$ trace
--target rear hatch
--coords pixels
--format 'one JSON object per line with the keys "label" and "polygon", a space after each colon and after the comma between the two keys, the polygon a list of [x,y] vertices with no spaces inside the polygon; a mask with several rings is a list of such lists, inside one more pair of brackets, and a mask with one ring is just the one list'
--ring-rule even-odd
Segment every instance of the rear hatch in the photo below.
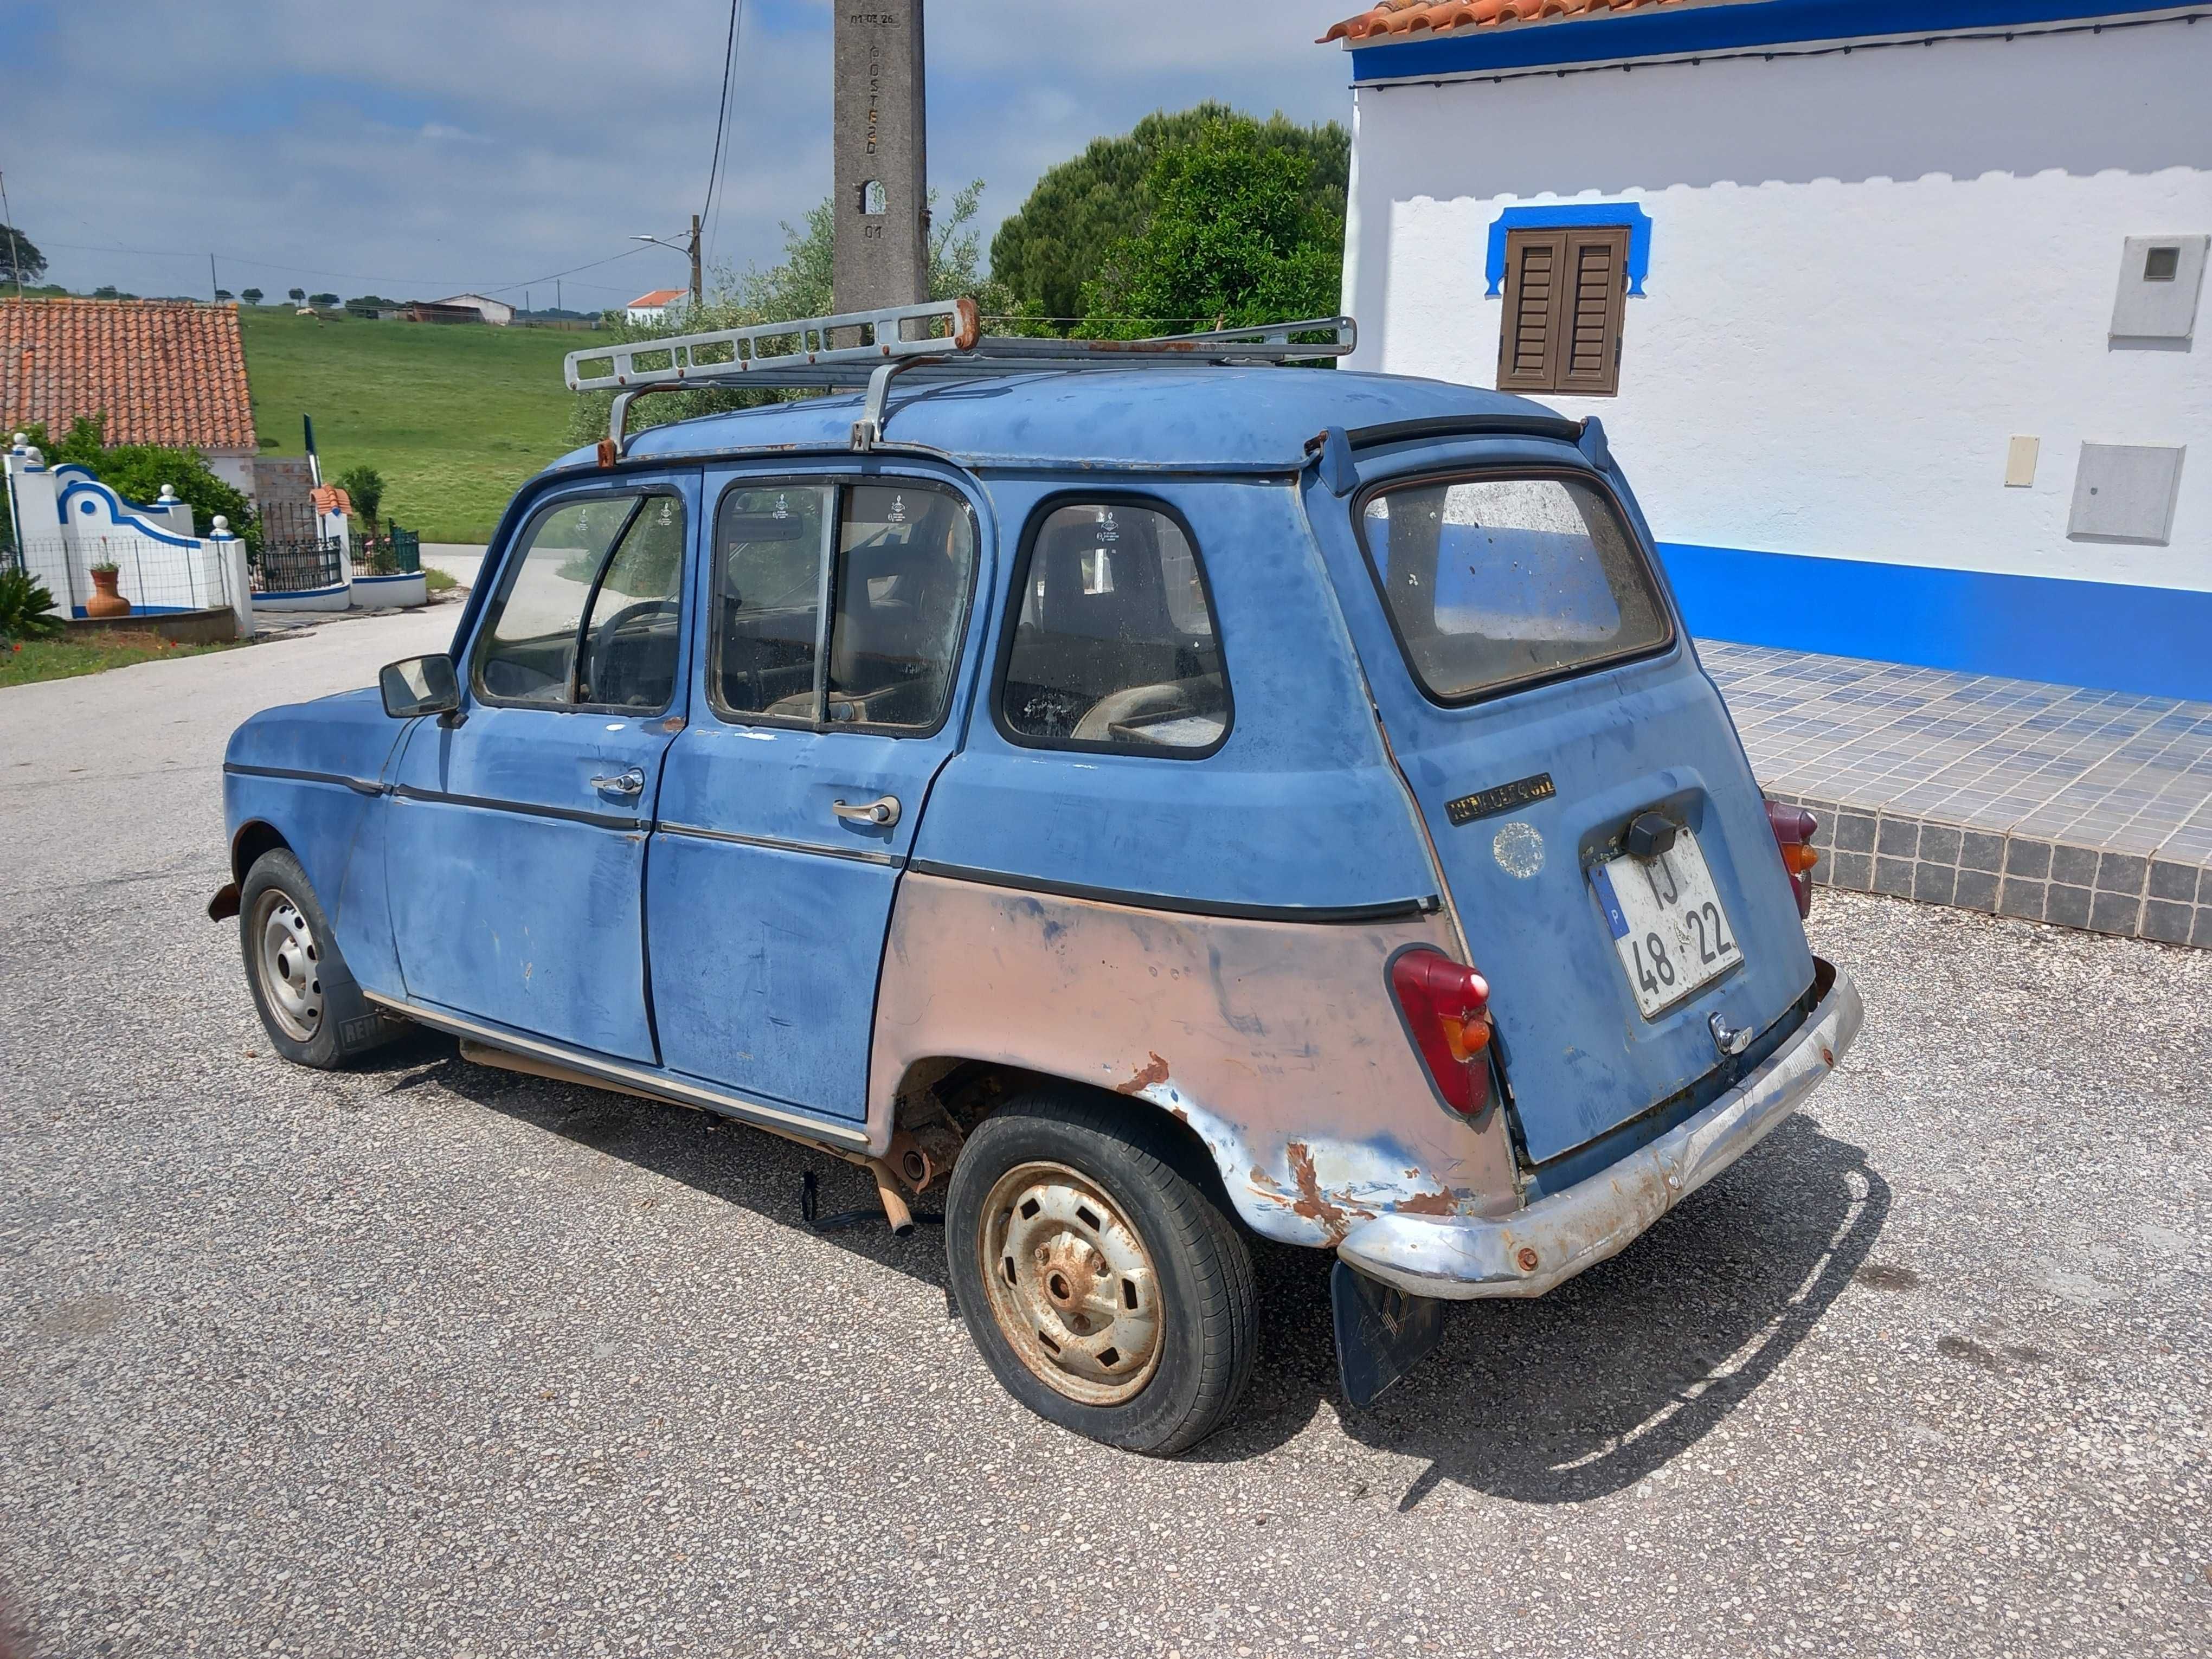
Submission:
{"label": "rear hatch", "polygon": [[1814,968],[1758,788],[1718,692],[1698,665],[1623,481],[1564,441],[1460,439],[1359,455],[1358,489],[1339,496],[1309,473],[1305,498],[1394,752],[1418,800],[1477,967],[1486,975],[1523,1153],[1534,1164],[1588,1173],[1573,1154],[1639,1118],[1656,1129],[1673,1115],[1657,1111],[1732,1062],[1723,1048],[1770,1031],[1810,986]]}

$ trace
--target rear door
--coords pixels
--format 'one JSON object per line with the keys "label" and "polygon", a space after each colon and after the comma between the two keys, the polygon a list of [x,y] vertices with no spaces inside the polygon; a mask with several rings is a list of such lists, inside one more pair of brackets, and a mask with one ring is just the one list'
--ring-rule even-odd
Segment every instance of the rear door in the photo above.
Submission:
{"label": "rear door", "polygon": [[[1516,440],[1397,450],[1362,462],[1360,489],[1341,498],[1310,478],[1305,496],[1391,744],[1419,805],[1478,967],[1487,976],[1527,1156],[1540,1166],[1558,1159],[1677,1095],[1723,1062],[1711,1020],[1764,1032],[1807,989],[1813,967],[1756,786],[1719,695],[1696,661],[1618,478],[1594,470],[1571,445]],[[1673,843],[1650,858],[1628,856],[1629,830],[1641,818],[1642,836]]]}
{"label": "rear door", "polygon": [[710,543],[696,587],[702,624],[692,720],[668,753],[647,884],[647,918],[653,1001],[665,1061],[670,1068],[744,1094],[846,1120],[864,1117],[877,981],[892,901],[934,775],[956,744],[968,677],[959,673],[984,544],[975,505],[955,481],[857,464],[833,473],[775,477],[749,471],[709,471]]}

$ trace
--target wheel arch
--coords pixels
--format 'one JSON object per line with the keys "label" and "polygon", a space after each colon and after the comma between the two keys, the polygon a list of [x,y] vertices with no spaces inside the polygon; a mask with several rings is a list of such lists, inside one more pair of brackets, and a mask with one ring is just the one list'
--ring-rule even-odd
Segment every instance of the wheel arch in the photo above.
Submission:
{"label": "wheel arch", "polygon": [[234,881],[242,884],[255,862],[272,850],[294,851],[289,841],[275,825],[265,819],[257,817],[243,822],[230,839],[230,865]]}

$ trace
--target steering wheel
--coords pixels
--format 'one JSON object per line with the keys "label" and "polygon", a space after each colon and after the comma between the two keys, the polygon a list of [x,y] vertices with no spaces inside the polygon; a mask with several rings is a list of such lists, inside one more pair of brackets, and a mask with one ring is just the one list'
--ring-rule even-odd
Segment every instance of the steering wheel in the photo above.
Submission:
{"label": "steering wheel", "polygon": [[631,625],[660,611],[680,614],[680,601],[665,598],[639,601],[623,607],[595,629],[586,666],[584,702],[605,702],[609,700],[602,695],[603,683],[613,645]]}

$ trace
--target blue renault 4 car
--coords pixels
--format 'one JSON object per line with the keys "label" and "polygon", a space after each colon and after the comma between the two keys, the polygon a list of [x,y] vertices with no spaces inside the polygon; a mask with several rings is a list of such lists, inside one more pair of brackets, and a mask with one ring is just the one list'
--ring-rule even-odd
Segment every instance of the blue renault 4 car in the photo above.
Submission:
{"label": "blue renault 4 car", "polygon": [[[1447,1301],[1539,1295],[1618,1251],[1761,1139],[1827,1076],[1863,1024],[1852,982],[1806,945],[1809,819],[1765,802],[1599,425],[1468,386],[1288,364],[1344,350],[1349,321],[1111,346],[982,338],[967,301],[578,353],[570,383],[617,391],[611,438],[546,470],[507,509],[447,653],[392,665],[376,689],[262,712],[234,734],[224,771],[232,883],[210,912],[238,918],[251,992],[276,1048],[305,1066],[340,1066],[416,1023],[458,1035],[471,1058],[707,1109],[867,1166],[896,1227],[912,1195],[942,1191],[951,1286],[982,1358],[1014,1395],[1056,1424],[1146,1453],[1188,1448],[1230,1413],[1255,1363],[1251,1235],[1330,1251],[1346,1393],[1362,1404],[1430,1347]],[[866,389],[626,431],[631,399],[678,386],[857,386]]]}

